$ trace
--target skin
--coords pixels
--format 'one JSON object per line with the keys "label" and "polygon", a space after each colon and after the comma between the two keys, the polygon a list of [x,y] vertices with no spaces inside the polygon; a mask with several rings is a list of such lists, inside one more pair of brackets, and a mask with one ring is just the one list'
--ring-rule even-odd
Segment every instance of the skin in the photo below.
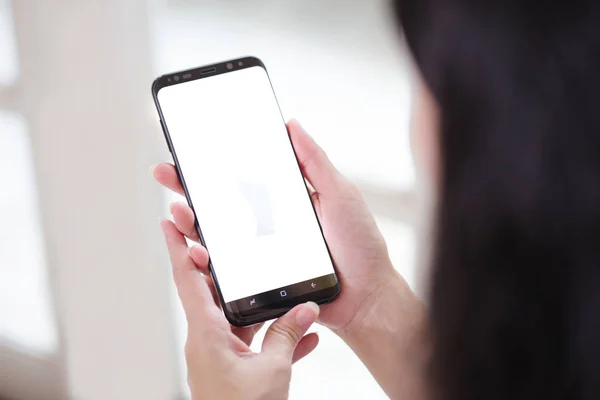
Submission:
{"label": "skin", "polygon": [[[174,203],[171,208],[173,221],[162,221],[162,225],[172,262],[175,281],[187,316],[189,328],[186,350],[190,386],[193,398],[264,399],[287,398],[292,363],[310,353],[319,342],[316,334],[303,335],[315,319],[331,329],[343,339],[367,367],[390,398],[426,398],[425,372],[430,349],[427,331],[426,309],[392,265],[384,240],[358,189],[338,172],[321,149],[296,121],[289,121],[288,129],[304,175],[312,189],[312,199],[333,257],[342,287],[341,293],[337,300],[318,309],[314,304],[300,305],[275,322],[267,333],[261,354],[252,354],[248,347],[258,327],[231,328],[218,308],[213,284],[208,274],[208,252],[199,243],[188,249],[184,236],[197,242],[193,213],[186,203]],[[431,94],[419,83],[414,97],[412,125],[412,144],[415,161],[423,176],[435,185],[438,175],[437,128],[438,110]],[[177,193],[184,194],[172,164],[160,164],[152,168],[153,176],[160,184]],[[304,316],[301,323],[297,321],[299,313]]]}
{"label": "skin", "polygon": [[[313,303],[299,305],[272,324],[266,333],[261,352],[257,354],[252,352],[247,343],[234,333],[215,301],[207,280],[202,274],[198,265],[190,255],[185,237],[171,221],[163,220],[161,223],[173,268],[173,275],[186,316],[188,327],[188,334],[185,350],[188,369],[188,381],[193,399],[252,399],[261,400],[286,398],[289,390],[292,363],[310,352],[316,347],[318,340],[315,335],[304,335],[318,317],[319,307]],[[205,253],[201,261],[208,262]]]}

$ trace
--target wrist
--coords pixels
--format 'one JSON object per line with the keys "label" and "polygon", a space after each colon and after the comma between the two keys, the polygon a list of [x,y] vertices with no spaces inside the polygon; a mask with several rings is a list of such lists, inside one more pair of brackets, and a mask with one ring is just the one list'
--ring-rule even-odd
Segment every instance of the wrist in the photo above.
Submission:
{"label": "wrist", "polygon": [[424,304],[416,297],[402,277],[392,268],[391,272],[386,274],[379,287],[370,294],[347,327],[337,332],[368,368],[390,398],[419,398],[424,380],[425,370],[430,354],[430,348],[427,330],[427,314]]}
{"label": "wrist", "polygon": [[417,307],[420,302],[412,292],[403,278],[393,267],[390,261],[384,267],[380,269],[378,274],[371,284],[366,287],[364,297],[353,317],[348,324],[341,329],[336,330],[337,335],[347,342],[355,338],[358,338],[364,330],[376,329],[393,328],[394,322],[400,320],[399,311],[403,313],[410,312],[413,307]]}

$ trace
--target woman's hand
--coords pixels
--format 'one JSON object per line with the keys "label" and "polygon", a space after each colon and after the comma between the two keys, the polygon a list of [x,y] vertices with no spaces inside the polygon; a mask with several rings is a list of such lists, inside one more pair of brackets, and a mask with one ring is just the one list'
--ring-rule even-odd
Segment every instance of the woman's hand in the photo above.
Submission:
{"label": "woman's hand", "polygon": [[[392,266],[384,240],[358,189],[340,174],[331,163],[324,152],[306,133],[297,121],[290,121],[288,125],[288,130],[304,176],[312,187],[312,199],[338,273],[342,288],[339,298],[332,303],[322,307],[319,321],[338,333],[344,335],[361,326],[362,320],[372,312],[372,308],[389,284],[401,279]],[[184,203],[175,203],[171,210],[178,229],[192,240],[199,241],[195,230],[193,211]],[[157,182],[182,195],[183,191],[174,166],[170,164],[161,164],[154,167],[153,174]],[[202,247],[198,246],[193,248],[191,255],[197,262],[202,263],[207,255]]]}
{"label": "woman's hand", "polygon": [[[406,283],[392,267],[384,240],[358,189],[335,169],[323,151],[303,130],[297,122],[293,121],[287,125],[303,174],[312,188],[311,196],[340,279],[342,290],[338,299],[322,307],[319,321],[339,334],[365,364],[390,398],[422,398],[425,392],[424,373],[429,355],[429,345],[427,340],[426,311],[421,303],[414,295]],[[193,240],[198,241],[194,226],[194,216],[190,208],[184,203],[176,203],[171,210],[178,230]],[[154,176],[159,183],[180,194],[184,194],[172,164],[162,164],[154,167]],[[207,274],[208,254],[202,246],[193,246],[189,253],[203,272]],[[307,354],[312,347],[301,342],[296,354]],[[235,332],[241,337],[251,338],[254,333],[244,330]],[[206,277],[206,283],[212,285],[210,278]]]}
{"label": "woman's hand", "polygon": [[[299,305],[273,323],[266,333],[261,352],[257,354],[252,352],[246,343],[233,333],[229,324],[214,300],[214,295],[209,286],[209,281],[199,270],[206,270],[206,265],[197,266],[189,254],[187,242],[182,234],[172,222],[165,220],[160,223],[165,236],[173,269],[173,275],[186,316],[188,325],[188,336],[186,346],[186,357],[188,369],[188,381],[193,399],[249,399],[253,400],[284,399],[288,396],[292,362],[301,358],[314,349],[319,341],[315,333],[304,336],[309,327],[315,322],[319,313],[319,307],[313,303]],[[203,255],[199,255],[207,262],[208,258]]]}
{"label": "woman's hand", "polygon": [[[176,202],[171,205],[171,212],[176,226],[180,233],[186,236],[193,241],[198,242],[198,236],[194,226],[194,215],[192,210],[186,203],[180,202]],[[207,251],[203,246],[196,245],[189,248],[188,251],[199,270],[204,276],[204,278],[212,293],[215,303],[220,306],[216,290],[210,274],[208,265],[209,259]],[[242,340],[246,345],[250,346],[255,335],[264,324],[260,323],[249,327],[239,327],[231,326],[232,333]],[[169,164],[164,164],[156,167],[155,175],[161,177],[161,169],[166,169],[169,175],[171,171],[174,167]]]}

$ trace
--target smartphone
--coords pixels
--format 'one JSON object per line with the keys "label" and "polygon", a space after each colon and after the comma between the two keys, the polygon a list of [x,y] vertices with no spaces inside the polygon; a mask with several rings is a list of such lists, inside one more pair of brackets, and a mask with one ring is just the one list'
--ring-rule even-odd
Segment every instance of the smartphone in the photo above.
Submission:
{"label": "smartphone", "polygon": [[246,57],[159,76],[153,83],[152,92],[168,148],[171,153],[188,203],[195,213],[197,234],[210,255],[209,268],[226,318],[235,326],[246,326],[279,317],[298,304],[311,301],[321,304],[333,301],[340,294],[340,286],[329,251],[266,69],[261,60],[255,57]]}

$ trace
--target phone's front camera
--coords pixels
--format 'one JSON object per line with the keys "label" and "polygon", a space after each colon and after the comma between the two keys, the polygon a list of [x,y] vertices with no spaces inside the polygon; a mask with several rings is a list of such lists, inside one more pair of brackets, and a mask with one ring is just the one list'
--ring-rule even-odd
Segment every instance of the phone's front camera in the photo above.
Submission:
{"label": "phone's front camera", "polygon": [[175,79],[173,80],[177,82],[179,80],[179,76],[177,75],[175,75],[173,79]]}
{"label": "phone's front camera", "polygon": [[233,64],[231,63],[227,63],[227,69],[231,70],[233,68]]}

